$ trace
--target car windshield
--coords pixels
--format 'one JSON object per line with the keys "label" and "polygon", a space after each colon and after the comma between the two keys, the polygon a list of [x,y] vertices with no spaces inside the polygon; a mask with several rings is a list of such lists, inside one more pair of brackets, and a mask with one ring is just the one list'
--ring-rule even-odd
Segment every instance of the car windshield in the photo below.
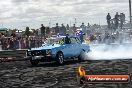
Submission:
{"label": "car windshield", "polygon": [[45,43],[48,44],[64,44],[64,38],[48,38]]}

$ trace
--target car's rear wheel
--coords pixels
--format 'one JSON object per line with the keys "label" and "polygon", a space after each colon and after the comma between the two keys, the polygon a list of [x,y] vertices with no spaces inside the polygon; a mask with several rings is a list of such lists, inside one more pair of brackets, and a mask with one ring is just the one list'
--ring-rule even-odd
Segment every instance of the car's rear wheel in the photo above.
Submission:
{"label": "car's rear wheel", "polygon": [[31,65],[33,66],[37,66],[39,62],[38,60],[30,60]]}
{"label": "car's rear wheel", "polygon": [[62,52],[58,52],[56,59],[57,57],[57,63],[61,65],[64,64],[64,56]]}
{"label": "car's rear wheel", "polygon": [[79,56],[78,57],[78,61],[81,62],[85,60],[85,50],[82,50]]}

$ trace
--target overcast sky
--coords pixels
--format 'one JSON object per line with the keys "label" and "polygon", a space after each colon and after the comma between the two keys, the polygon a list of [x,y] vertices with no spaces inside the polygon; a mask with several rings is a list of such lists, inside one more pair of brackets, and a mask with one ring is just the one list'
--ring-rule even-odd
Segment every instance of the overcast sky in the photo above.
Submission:
{"label": "overcast sky", "polygon": [[77,21],[77,25],[81,25],[82,21],[83,22],[87,25],[88,22],[92,24],[96,23],[101,25],[106,24],[106,16],[108,12],[112,14],[111,15],[113,18],[116,12],[122,13],[120,12],[122,12],[126,14],[127,20],[129,16],[129,6],[128,1],[130,0],[0,0],[0,27],[15,28],[24,28],[27,26],[34,28],[39,28],[42,23],[47,26],[49,25],[49,22],[51,22],[51,26],[55,26],[55,23],[58,22],[59,24],[64,23],[65,25],[71,23],[72,26],[75,21],[74,20],[76,17]]}

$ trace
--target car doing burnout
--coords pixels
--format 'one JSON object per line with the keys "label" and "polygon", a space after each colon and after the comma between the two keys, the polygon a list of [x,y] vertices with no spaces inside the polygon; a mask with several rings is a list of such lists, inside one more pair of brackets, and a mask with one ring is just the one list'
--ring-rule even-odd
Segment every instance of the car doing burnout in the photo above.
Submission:
{"label": "car doing burnout", "polygon": [[40,62],[51,61],[55,61],[59,64],[63,64],[64,62],[64,61],[75,58],[78,58],[79,61],[85,60],[84,59],[82,55],[86,52],[89,52],[90,50],[90,49],[89,45],[85,44],[86,43],[81,43],[80,39],[77,37],[72,37],[60,36],[58,37],[52,37],[46,40],[45,45],[44,43],[41,47],[37,48],[31,48],[31,49],[27,51],[27,58],[30,58],[30,61],[32,65],[36,65]]}

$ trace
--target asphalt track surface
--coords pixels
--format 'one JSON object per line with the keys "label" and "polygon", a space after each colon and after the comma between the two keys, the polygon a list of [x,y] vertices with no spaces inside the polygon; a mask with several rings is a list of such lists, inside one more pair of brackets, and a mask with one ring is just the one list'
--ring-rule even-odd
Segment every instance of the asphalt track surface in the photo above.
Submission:
{"label": "asphalt track surface", "polygon": [[95,60],[97,61],[87,61],[79,63],[78,61],[69,61],[64,64],[66,65],[60,66],[56,65],[58,64],[52,63],[41,63],[36,67],[32,67],[29,62],[30,61],[24,61],[6,62],[0,63],[0,88],[132,88],[132,83],[130,82],[126,84],[119,84],[114,83],[110,84],[106,84],[102,83],[98,84],[90,84],[86,83],[85,85],[79,85],[77,82],[77,78],[76,78],[78,66],[80,66],[80,65],[84,67],[88,75],[89,74],[128,74],[132,72],[132,60],[115,60],[109,61],[111,60],[103,61],[99,61]]}

